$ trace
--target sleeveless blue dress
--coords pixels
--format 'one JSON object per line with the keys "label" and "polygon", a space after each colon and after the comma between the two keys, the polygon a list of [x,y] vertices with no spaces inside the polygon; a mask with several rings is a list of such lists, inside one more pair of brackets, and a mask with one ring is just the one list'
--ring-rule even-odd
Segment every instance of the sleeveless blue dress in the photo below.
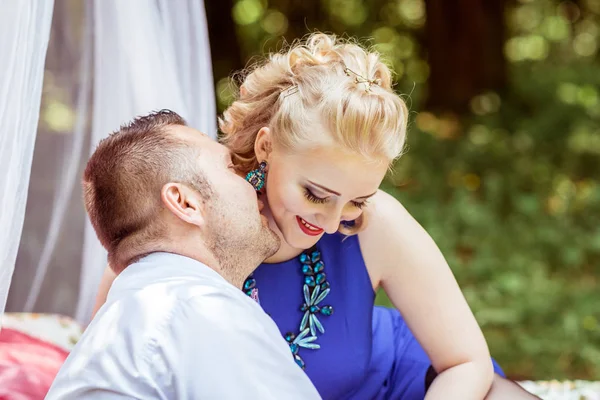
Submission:
{"label": "sleeveless blue dress", "polygon": [[[300,349],[299,354],[306,364],[305,371],[324,400],[351,399],[360,400],[377,399],[409,400],[423,399],[426,391],[425,381],[427,372],[431,364],[426,354],[414,337],[397,310],[374,305],[375,295],[360,249],[357,236],[346,237],[338,233],[331,235],[324,235],[317,245],[325,265],[325,271],[332,290],[323,301],[323,305],[330,305],[335,309],[332,315],[319,318],[325,330],[324,334],[317,335],[320,349]],[[261,306],[273,318],[283,335],[290,331],[297,334],[299,325],[304,313],[299,309],[304,302],[302,289],[304,277],[298,257],[285,262],[274,264],[261,264],[254,274]],[[496,371],[502,372],[494,362]]]}

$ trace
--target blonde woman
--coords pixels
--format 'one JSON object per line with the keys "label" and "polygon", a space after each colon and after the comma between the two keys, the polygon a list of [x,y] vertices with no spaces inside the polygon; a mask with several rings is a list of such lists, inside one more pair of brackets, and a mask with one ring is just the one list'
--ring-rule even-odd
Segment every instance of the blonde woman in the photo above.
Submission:
{"label": "blonde woman", "polygon": [[[378,54],[330,35],[317,33],[278,54],[273,54],[245,74],[238,97],[219,120],[224,142],[231,150],[235,166],[261,194],[270,226],[281,238],[282,247],[247,279],[242,290],[257,300],[278,326],[300,368],[304,368],[324,399],[432,399],[535,398],[493,372],[503,372],[492,362],[485,339],[447,263],[431,238],[396,199],[378,189],[392,162],[402,154],[406,138],[407,110],[405,103],[392,89],[391,73]],[[382,287],[397,310],[374,306],[375,291]],[[107,277],[98,299],[101,304],[111,278]]]}

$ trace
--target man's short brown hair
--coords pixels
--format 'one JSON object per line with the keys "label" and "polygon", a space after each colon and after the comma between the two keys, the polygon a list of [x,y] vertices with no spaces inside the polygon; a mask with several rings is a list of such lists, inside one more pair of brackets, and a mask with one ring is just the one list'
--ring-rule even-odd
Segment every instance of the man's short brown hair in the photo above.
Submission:
{"label": "man's short brown hair", "polygon": [[164,185],[170,182],[184,183],[198,190],[206,200],[211,194],[210,187],[196,161],[199,154],[198,150],[168,131],[169,126],[186,125],[183,118],[176,113],[168,110],[162,110],[135,119],[101,141],[88,162],[83,177],[84,199],[86,209],[99,240],[108,252],[109,262],[114,270],[118,272],[141,255],[138,250],[150,241],[160,240],[165,228],[160,219],[160,213],[163,208],[161,197],[161,190]]}

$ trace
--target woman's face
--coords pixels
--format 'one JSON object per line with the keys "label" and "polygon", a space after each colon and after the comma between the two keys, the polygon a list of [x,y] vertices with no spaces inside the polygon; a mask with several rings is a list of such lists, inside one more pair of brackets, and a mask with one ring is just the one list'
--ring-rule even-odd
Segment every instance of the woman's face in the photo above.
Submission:
{"label": "woman's face", "polygon": [[293,248],[304,249],[312,247],[324,233],[335,233],[338,229],[341,221],[351,221],[357,219],[368,205],[370,197],[375,194],[383,179],[388,167],[388,161],[383,159],[377,161],[369,160],[359,155],[350,154],[335,147],[328,146],[292,153],[275,148],[270,152],[266,186],[267,200],[273,220],[285,241]]}

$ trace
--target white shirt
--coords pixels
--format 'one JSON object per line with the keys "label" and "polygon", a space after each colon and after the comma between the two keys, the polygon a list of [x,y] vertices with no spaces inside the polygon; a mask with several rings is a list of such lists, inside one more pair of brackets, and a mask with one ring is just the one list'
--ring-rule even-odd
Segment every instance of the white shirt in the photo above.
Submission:
{"label": "white shirt", "polygon": [[251,299],[206,265],[186,257],[167,253],[154,253],[127,267],[115,280],[109,292],[107,301],[90,324],[60,370],[48,394],[46,399],[245,399],[321,399],[316,390],[306,375],[295,363],[289,348],[272,319]]}

